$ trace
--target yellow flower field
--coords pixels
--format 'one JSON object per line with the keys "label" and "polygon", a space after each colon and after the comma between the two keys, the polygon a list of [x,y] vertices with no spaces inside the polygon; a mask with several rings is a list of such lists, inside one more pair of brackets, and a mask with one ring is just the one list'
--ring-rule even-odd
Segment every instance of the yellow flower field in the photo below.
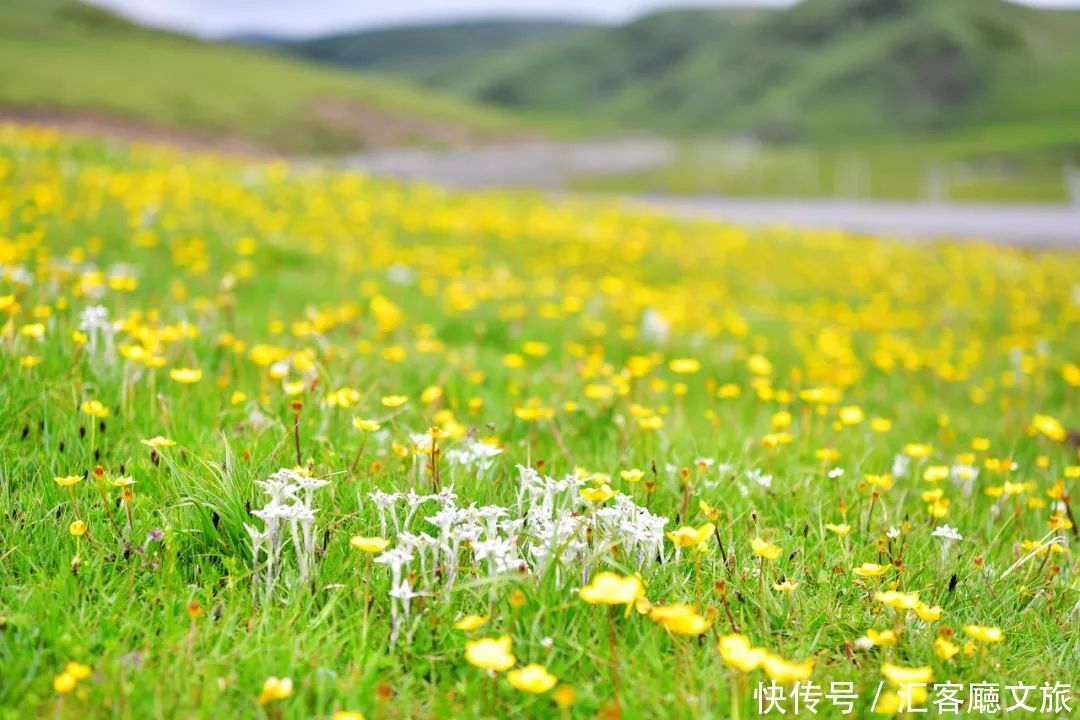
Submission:
{"label": "yellow flower field", "polygon": [[148,147],[118,147],[6,125],[0,128],[0,310],[3,326],[0,479],[0,717],[269,717],[274,718],[629,717],[879,716],[930,711],[1065,717],[1077,712],[1078,591],[1074,495],[1080,476],[1080,255],[965,243],[914,244],[780,227],[757,231],[646,214],[622,205],[508,193],[460,194],[305,165],[257,164]]}

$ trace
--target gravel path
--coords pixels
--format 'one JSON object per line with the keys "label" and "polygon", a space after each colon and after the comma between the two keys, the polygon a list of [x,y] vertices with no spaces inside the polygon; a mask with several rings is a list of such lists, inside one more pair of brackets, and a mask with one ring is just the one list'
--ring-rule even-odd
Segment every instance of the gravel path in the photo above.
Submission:
{"label": "gravel path", "polygon": [[[1080,249],[1080,205],[900,202],[833,199],[767,199],[709,196],[689,197],[650,195],[626,198],[650,208],[689,217],[710,217],[753,226],[784,224],[808,228],[829,228],[915,240],[928,240],[937,238],[980,239],[1024,246]],[[571,143],[541,141],[449,150],[395,149],[368,152],[347,158],[345,164],[374,174],[461,188],[501,187],[530,187],[558,190],[574,177],[628,173],[653,168],[670,162],[676,152],[672,144],[662,140],[630,139],[626,140]]]}
{"label": "gravel path", "polygon": [[786,224],[806,228],[830,228],[912,240],[928,240],[937,238],[980,239],[1022,246],[1066,248],[1080,250],[1080,206],[1037,204],[937,203],[800,199],[752,199],[748,198],[644,196],[633,199],[648,207],[691,217],[710,217],[750,226]]}

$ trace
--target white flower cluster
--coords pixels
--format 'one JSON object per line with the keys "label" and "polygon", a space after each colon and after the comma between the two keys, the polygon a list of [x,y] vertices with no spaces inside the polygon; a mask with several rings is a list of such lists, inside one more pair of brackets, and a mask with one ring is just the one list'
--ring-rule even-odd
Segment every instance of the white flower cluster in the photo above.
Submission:
{"label": "white flower cluster", "polygon": [[[255,482],[269,497],[266,506],[251,513],[263,521],[265,527],[261,530],[245,523],[245,527],[252,541],[253,581],[256,593],[261,584],[267,597],[271,595],[284,567],[283,548],[291,540],[298,570],[298,585],[303,586],[313,574],[315,558],[315,515],[317,511],[313,506],[314,492],[330,483],[290,469],[280,469],[266,480]],[[264,556],[265,561],[260,567],[260,560]]]}
{"label": "white flower cluster", "polygon": [[[494,505],[459,507],[452,486],[434,494],[371,492],[368,497],[378,514],[382,536],[392,529],[397,544],[374,560],[389,569],[391,589],[392,642],[396,642],[401,626],[409,622],[412,598],[450,592],[462,562],[485,570],[493,591],[500,575],[553,572],[557,583],[585,579],[598,559],[617,546],[622,557],[642,571],[663,560],[666,518],[654,515],[624,495],[617,495],[609,505],[593,510],[577,493],[585,481],[572,475],[560,480],[542,476],[536,470],[519,466],[519,485],[516,505],[508,507]],[[433,534],[413,526],[420,517],[437,532]],[[419,509],[434,504],[435,512],[424,515]]]}

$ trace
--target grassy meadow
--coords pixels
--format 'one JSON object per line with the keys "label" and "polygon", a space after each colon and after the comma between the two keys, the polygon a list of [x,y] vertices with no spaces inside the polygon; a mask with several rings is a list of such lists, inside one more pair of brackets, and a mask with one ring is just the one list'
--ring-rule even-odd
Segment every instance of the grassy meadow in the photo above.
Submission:
{"label": "grassy meadow", "polygon": [[975,244],[901,244],[834,233],[747,229],[638,214],[618,206],[509,193],[464,194],[281,163],[254,164],[145,146],[117,147],[34,129],[0,126],[0,172],[0,718],[757,717],[761,685],[804,702],[813,688],[851,697],[819,700],[819,717],[905,715],[906,704],[936,711],[944,682],[1031,686],[1025,707],[1006,716],[1075,714],[1080,615],[1073,494],[1080,479],[1080,255]]}
{"label": "grassy meadow", "polygon": [[337,70],[241,46],[211,43],[175,34],[139,27],[113,14],[72,0],[0,0],[0,61],[9,70],[0,80],[0,110],[48,114],[64,118],[86,117],[106,127],[132,125],[131,137],[146,136],[148,129],[158,129],[206,140],[224,136],[264,150],[291,153],[337,153],[393,143],[444,144],[521,134],[528,125],[503,112],[462,99],[446,97],[395,78]]}

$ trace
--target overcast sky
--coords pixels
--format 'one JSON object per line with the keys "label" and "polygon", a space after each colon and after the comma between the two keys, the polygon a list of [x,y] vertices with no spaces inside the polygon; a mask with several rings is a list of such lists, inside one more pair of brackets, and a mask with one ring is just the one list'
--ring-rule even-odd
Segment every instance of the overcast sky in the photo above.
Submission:
{"label": "overcast sky", "polygon": [[[792,0],[89,0],[94,4],[114,9],[142,23],[206,35],[216,35],[255,32],[300,36],[398,24],[434,22],[448,19],[490,16],[511,17],[570,17],[609,21],[621,21],[658,8],[674,6],[715,6],[727,4],[786,5]],[[1029,4],[1057,7],[1080,6],[1080,0],[1024,0]]]}

